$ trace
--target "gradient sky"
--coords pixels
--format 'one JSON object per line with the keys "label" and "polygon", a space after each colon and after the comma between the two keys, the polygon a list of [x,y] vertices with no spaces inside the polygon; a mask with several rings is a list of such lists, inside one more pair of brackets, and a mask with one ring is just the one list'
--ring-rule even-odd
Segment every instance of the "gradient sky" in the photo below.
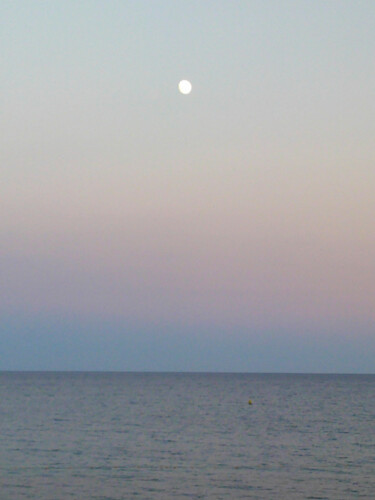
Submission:
{"label": "gradient sky", "polygon": [[[375,1],[234,1],[224,0],[51,1],[1,1],[0,230],[0,369],[29,370],[137,370],[339,372],[375,372],[375,29]],[[194,87],[189,97],[178,93],[178,81],[187,77]]]}

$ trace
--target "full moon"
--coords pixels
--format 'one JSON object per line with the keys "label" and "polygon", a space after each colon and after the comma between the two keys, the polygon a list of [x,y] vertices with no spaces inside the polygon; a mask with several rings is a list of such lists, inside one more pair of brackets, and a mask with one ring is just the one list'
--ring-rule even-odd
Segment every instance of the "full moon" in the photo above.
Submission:
{"label": "full moon", "polygon": [[178,85],[179,90],[182,94],[186,95],[191,93],[192,87],[191,83],[187,80],[181,80]]}

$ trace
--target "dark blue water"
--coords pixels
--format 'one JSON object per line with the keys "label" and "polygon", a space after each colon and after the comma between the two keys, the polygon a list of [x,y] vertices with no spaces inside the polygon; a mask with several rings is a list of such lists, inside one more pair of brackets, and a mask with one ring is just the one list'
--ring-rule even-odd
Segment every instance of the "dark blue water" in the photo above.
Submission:
{"label": "dark blue water", "polygon": [[0,500],[35,499],[199,499],[350,499],[375,498],[375,376],[308,375],[98,373],[0,373]]}

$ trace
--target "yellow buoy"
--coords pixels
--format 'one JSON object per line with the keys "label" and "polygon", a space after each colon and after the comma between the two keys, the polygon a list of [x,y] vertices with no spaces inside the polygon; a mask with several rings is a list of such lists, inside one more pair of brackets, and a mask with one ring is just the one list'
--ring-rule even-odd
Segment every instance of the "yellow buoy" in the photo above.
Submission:
{"label": "yellow buoy", "polygon": [[250,399],[248,402],[249,405],[252,405],[252,401]]}

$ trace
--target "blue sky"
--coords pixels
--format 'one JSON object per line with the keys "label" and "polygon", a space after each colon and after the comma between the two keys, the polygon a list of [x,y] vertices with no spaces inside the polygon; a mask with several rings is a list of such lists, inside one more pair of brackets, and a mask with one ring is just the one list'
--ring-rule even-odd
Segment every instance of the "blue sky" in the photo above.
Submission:
{"label": "blue sky", "polygon": [[[374,2],[278,1],[158,1],[116,2],[80,2],[1,2],[2,88],[1,136],[0,295],[0,369],[33,369],[374,372],[375,346],[374,336],[375,256],[374,89]],[[185,77],[193,83],[193,93],[182,97],[176,85]]]}

